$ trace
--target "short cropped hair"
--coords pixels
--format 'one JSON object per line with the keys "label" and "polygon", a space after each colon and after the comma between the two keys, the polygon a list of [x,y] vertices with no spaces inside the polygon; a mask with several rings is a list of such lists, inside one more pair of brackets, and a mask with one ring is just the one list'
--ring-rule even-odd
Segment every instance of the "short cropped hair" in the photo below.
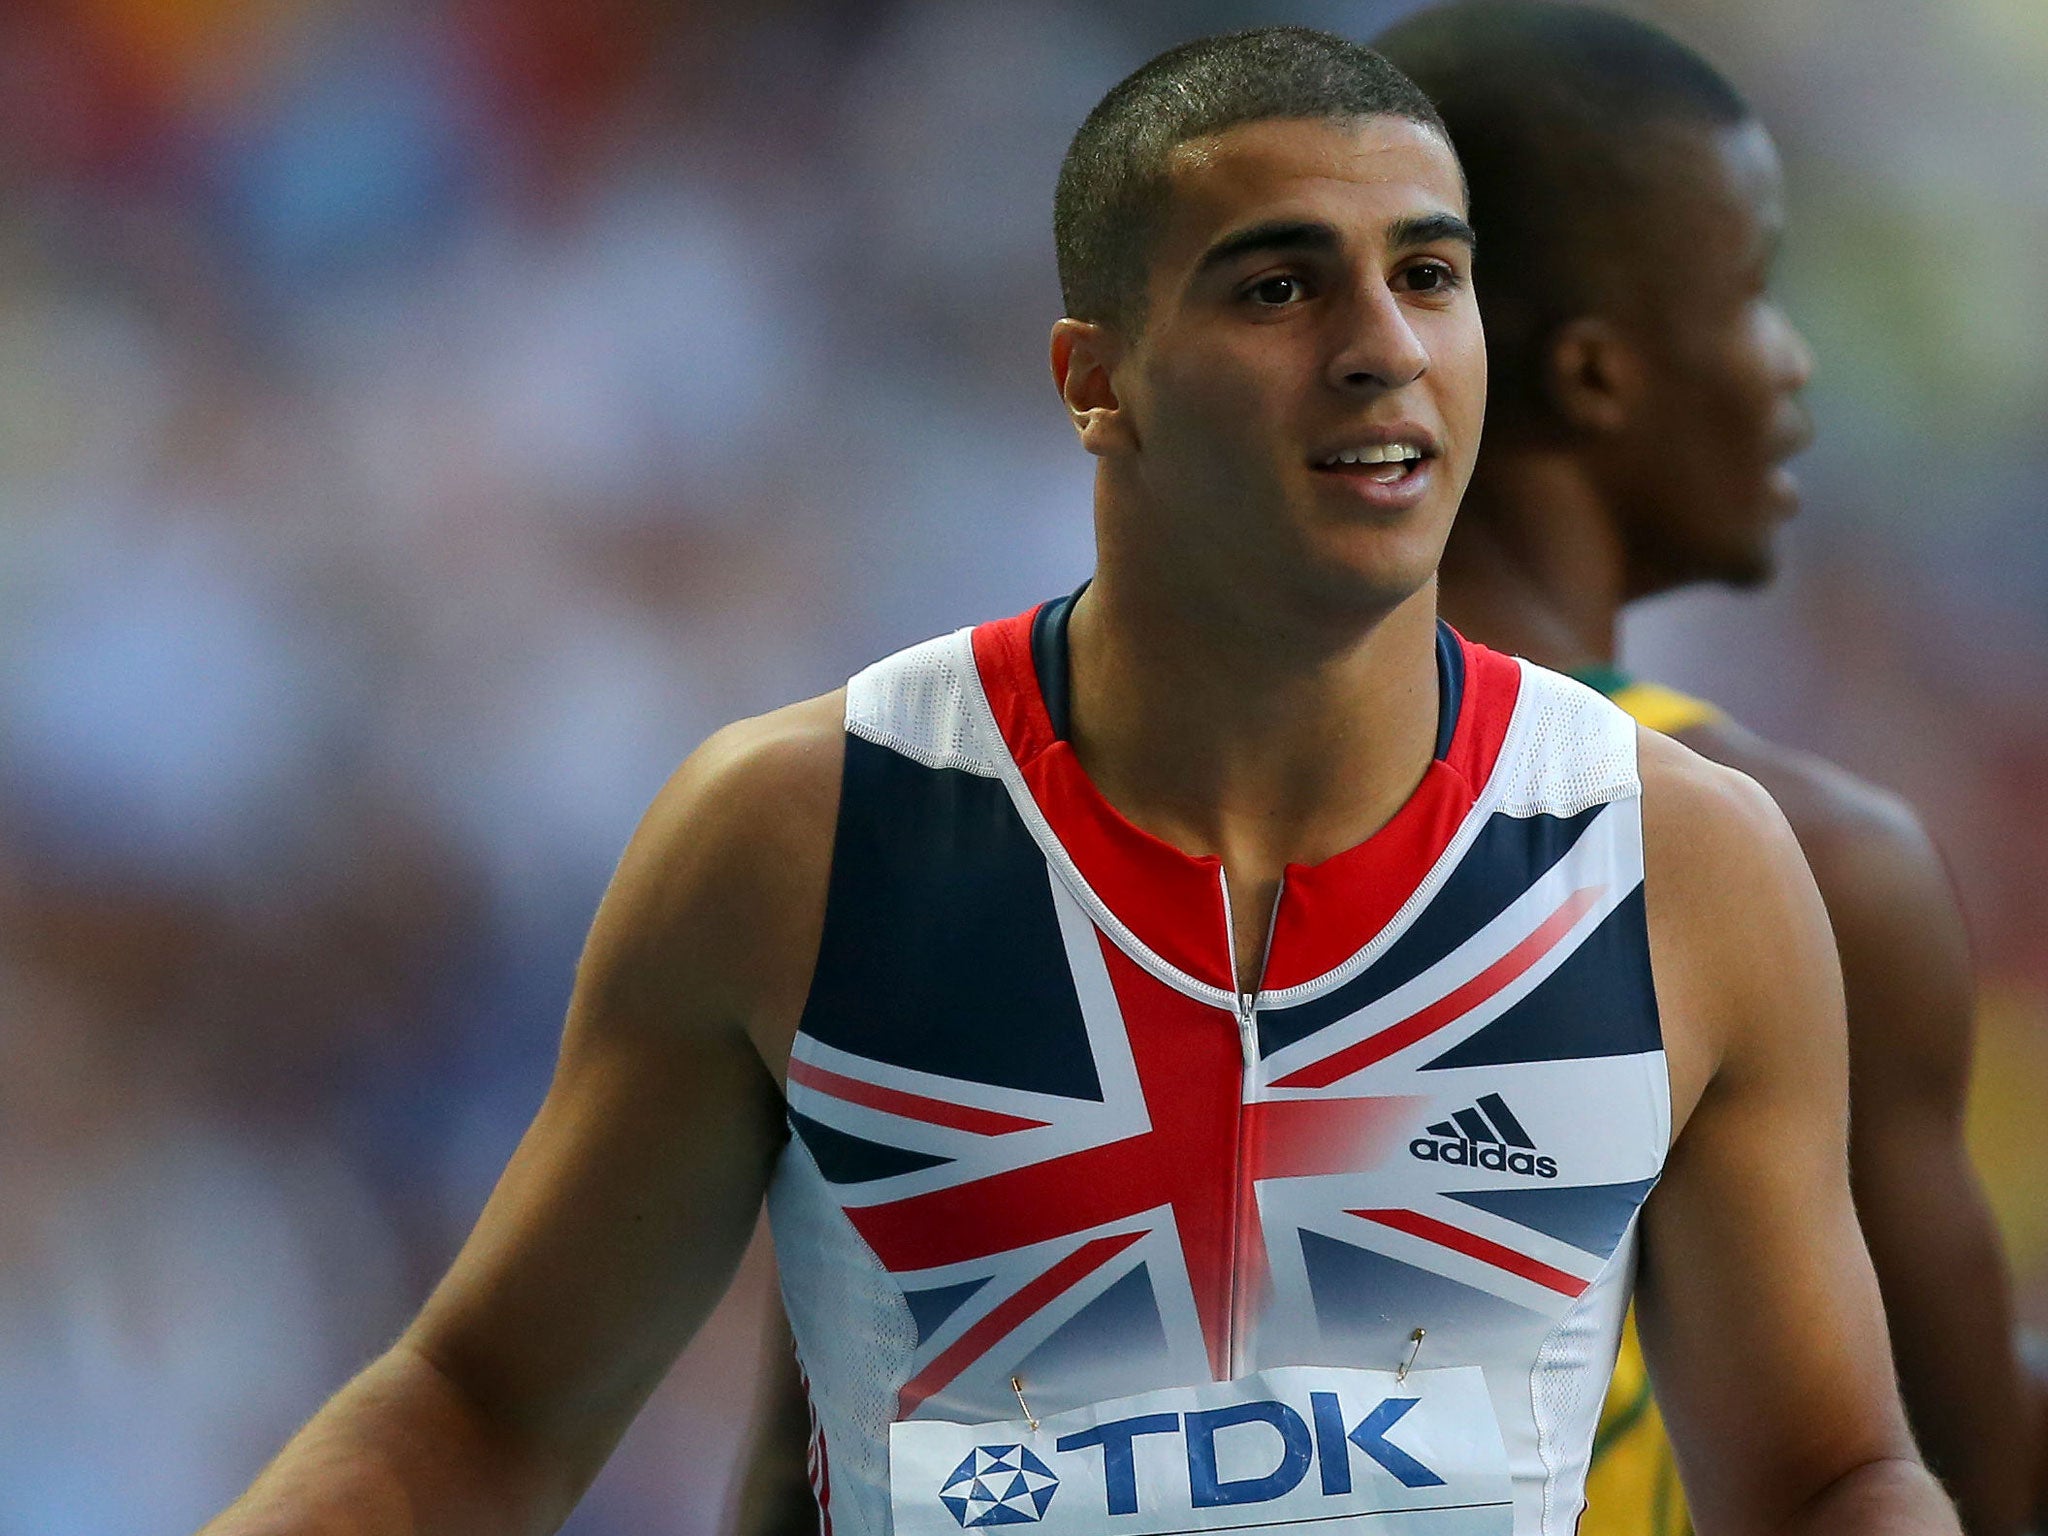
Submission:
{"label": "short cropped hair", "polygon": [[1628,284],[1603,254],[1629,239],[1659,187],[1657,126],[1728,128],[1753,120],[1752,109],[1712,65],[1680,42],[1651,26],[1597,7],[1540,0],[1455,0],[1412,16],[1383,33],[1374,44],[1431,97],[1441,115],[1466,174],[1471,220],[1485,247],[1477,277],[1493,382],[1491,416],[1541,410],[1543,350],[1559,325],[1580,315],[1597,312]]}
{"label": "short cropped hair", "polygon": [[1113,87],[1082,123],[1061,165],[1054,205],[1054,233],[1063,302],[1068,316],[1133,329],[1142,323],[1147,265],[1167,207],[1171,151],[1188,141],[1244,124],[1273,119],[1343,120],[1380,115],[1403,117],[1444,134],[1444,124],[1424,93],[1374,50],[1332,34],[1296,26],[1275,26],[1198,39],[1161,53]]}

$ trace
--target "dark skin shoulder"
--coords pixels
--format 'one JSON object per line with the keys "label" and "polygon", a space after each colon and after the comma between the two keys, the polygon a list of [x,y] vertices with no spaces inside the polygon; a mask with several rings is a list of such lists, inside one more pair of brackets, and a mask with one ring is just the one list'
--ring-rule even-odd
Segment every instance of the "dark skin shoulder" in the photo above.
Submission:
{"label": "dark skin shoulder", "polygon": [[1685,745],[1756,780],[1777,801],[1805,854],[1834,930],[1845,986],[1852,1098],[1851,1179],[1858,1215],[1878,1275],[1905,1401],[1925,1459],[1948,1487],[1972,1536],[1999,1536],[2020,1530],[2028,1517],[2031,1432],[2040,1412],[2013,1354],[2008,1276],[2000,1239],[1965,1146],[1963,1125],[1973,1046],[1973,983],[1964,924],[1939,854],[1905,802],[1820,759],[1772,743],[1730,722],[1717,721],[1678,733]]}

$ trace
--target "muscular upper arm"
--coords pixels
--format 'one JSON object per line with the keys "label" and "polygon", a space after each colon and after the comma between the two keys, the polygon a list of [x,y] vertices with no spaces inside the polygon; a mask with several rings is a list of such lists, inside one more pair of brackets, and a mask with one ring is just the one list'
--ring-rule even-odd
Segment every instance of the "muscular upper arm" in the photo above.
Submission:
{"label": "muscular upper arm", "polygon": [[553,1084],[467,1244],[408,1336],[499,1424],[537,1447],[579,1485],[587,1481],[727,1284],[752,1228],[782,1130],[771,1043],[795,1027],[822,920],[841,748],[838,701],[827,698],[727,729],[700,749],[662,792],[632,840],[600,908],[581,962]]}
{"label": "muscular upper arm", "polygon": [[1909,807],[1827,765],[1719,726],[1699,743],[1708,754],[1754,775],[1778,799],[1811,865],[1834,930],[1846,992],[1851,1093],[1850,1164],[1855,1203],[1880,1285],[1906,1405],[1927,1462],[1946,1481],[1973,1536],[2001,1536],[2019,1529],[2028,1514],[2027,1467],[2035,1446],[2023,1373],[2015,1355],[2006,1266],[1997,1230],[1968,1154],[1964,1131],[1973,1042],[1974,989],[1964,924],[1938,853]]}
{"label": "muscular upper arm", "polygon": [[1840,979],[1826,913],[1783,816],[1754,783],[1647,733],[1643,738],[1646,891],[1659,999],[1672,1066],[1677,1135],[1663,1179],[1645,1211],[1640,1327],[1698,1523],[1704,1532],[1773,1529],[1837,1478],[1870,1463],[1914,1455],[1894,1389],[1879,1297],[1850,1199],[1846,1162],[1847,1072]]}

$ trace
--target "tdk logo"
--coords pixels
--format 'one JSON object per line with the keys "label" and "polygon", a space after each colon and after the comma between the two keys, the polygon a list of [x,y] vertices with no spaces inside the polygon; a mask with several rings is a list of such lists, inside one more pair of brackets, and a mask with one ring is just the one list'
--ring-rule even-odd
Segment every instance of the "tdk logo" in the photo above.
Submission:
{"label": "tdk logo", "polygon": [[1410,1141],[1410,1152],[1416,1158],[1549,1179],[1557,1178],[1558,1168],[1554,1158],[1536,1153],[1535,1143],[1498,1093],[1482,1095],[1473,1107],[1459,1110],[1447,1120],[1426,1126],[1426,1134]]}
{"label": "tdk logo", "polygon": [[[1106,1515],[1133,1515],[1141,1512],[1134,1444],[1142,1437],[1179,1435],[1184,1448],[1190,1504],[1195,1510],[1266,1503],[1289,1496],[1316,1470],[1323,1496],[1348,1495],[1353,1489],[1353,1452],[1361,1452],[1408,1488],[1442,1487],[1445,1479],[1384,1437],[1420,1400],[1412,1397],[1383,1399],[1355,1424],[1348,1425],[1338,1396],[1331,1392],[1310,1392],[1308,1418],[1287,1403],[1271,1400],[1242,1402],[1209,1410],[1151,1413],[1110,1421],[1057,1439],[1058,1453],[1100,1453]],[[1224,1476],[1217,1438],[1246,1426],[1259,1426],[1277,1460],[1270,1470],[1254,1475]]]}
{"label": "tdk logo", "polygon": [[1448,1365],[1407,1374],[1346,1367],[1282,1366],[1224,1382],[1200,1380],[1023,1420],[970,1424],[936,1418],[896,1420],[889,1428],[889,1500],[893,1531],[906,1536],[1182,1536],[1191,1531],[1236,1531],[1246,1536],[1382,1526],[1382,1517],[1434,1511],[1447,1516],[1442,1528],[1501,1536],[1512,1521],[1512,1480],[1484,1370],[1476,1365]]}

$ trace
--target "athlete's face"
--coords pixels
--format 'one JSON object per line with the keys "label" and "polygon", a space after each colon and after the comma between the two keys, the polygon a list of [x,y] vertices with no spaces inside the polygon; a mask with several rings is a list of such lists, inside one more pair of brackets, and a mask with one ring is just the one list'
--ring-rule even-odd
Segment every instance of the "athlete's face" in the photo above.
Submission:
{"label": "athlete's face", "polygon": [[1145,321],[1111,368],[1117,424],[1088,445],[1115,464],[1139,536],[1208,586],[1357,615],[1390,608],[1429,582],[1476,453],[1484,405],[1485,350],[1474,296],[1462,174],[1443,137],[1403,118],[1385,116],[1343,121],[1267,120],[1182,145],[1171,163],[1169,208],[1150,263]]}
{"label": "athlete's face", "polygon": [[1648,592],[1695,580],[1757,585],[1772,573],[1772,535],[1798,508],[1797,484],[1785,462],[1811,440],[1811,421],[1799,398],[1814,366],[1807,345],[1768,292],[1770,269],[1784,223],[1782,177],[1776,152],[1765,129],[1754,122],[1723,130],[1688,130],[1674,135],[1667,150],[1669,193],[1658,225],[1656,270],[1642,325],[1643,397],[1630,432],[1637,490],[1627,501],[1635,589]]}

